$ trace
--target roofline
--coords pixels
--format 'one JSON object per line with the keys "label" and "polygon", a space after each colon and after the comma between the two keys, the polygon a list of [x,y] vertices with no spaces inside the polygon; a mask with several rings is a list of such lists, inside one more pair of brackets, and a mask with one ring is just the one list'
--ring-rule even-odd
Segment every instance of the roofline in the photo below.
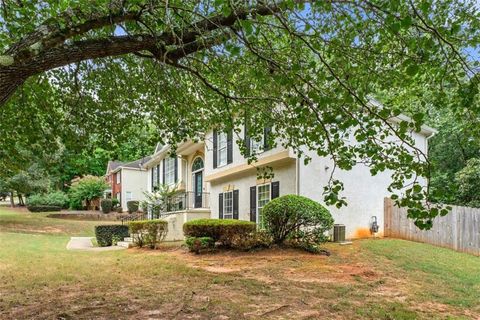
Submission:
{"label": "roofline", "polygon": [[147,171],[147,169],[143,168],[143,166],[138,168],[134,168],[130,167],[121,166],[111,171],[111,173],[115,173],[121,170],[121,169],[130,170]]}
{"label": "roofline", "polygon": [[[400,114],[400,115],[389,118],[387,120],[395,123],[399,123],[404,121],[407,122],[413,122],[413,119],[406,115],[402,114]],[[422,125],[421,128],[420,133],[424,134],[427,138],[428,137],[435,135],[439,132],[435,129],[427,125]],[[384,106],[382,103],[375,99],[371,98],[370,97],[369,102],[369,103],[374,106],[379,108],[383,108]]]}
{"label": "roofline", "polygon": [[151,159],[144,163],[142,166],[144,168],[148,167],[154,163],[156,163],[158,159],[171,149],[170,145],[166,144],[168,145],[163,146],[159,151],[151,156]]}

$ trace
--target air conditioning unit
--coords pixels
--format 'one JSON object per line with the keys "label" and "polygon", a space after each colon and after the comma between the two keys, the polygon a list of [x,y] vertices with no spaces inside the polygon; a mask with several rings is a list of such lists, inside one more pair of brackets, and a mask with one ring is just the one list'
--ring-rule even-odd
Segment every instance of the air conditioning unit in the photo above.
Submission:
{"label": "air conditioning unit", "polygon": [[334,224],[333,233],[333,241],[336,242],[345,242],[346,227],[342,224]]}

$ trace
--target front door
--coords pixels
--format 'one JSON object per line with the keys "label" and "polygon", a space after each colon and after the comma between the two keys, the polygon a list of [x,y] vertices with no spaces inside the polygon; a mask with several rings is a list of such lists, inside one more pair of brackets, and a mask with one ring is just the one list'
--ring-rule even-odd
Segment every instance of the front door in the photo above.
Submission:
{"label": "front door", "polygon": [[203,184],[203,171],[199,171],[199,172],[194,173],[194,207],[197,208],[202,208],[202,204]]}

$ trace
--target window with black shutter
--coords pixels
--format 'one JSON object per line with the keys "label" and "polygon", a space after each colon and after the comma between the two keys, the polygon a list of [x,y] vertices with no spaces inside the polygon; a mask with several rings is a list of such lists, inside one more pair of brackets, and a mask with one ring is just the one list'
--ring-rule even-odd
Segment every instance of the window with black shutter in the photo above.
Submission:
{"label": "window with black shutter", "polygon": [[279,197],[279,181],[276,181],[271,183],[271,199],[274,199]]}
{"label": "window with black shutter", "polygon": [[176,184],[178,181],[178,157],[175,157],[174,174],[174,180]]}
{"label": "window with black shutter", "polygon": [[270,141],[269,141],[271,133],[271,127],[266,127],[264,128],[263,143],[263,151],[266,151],[271,149]]}
{"label": "window with black shutter", "polygon": [[233,193],[233,219],[239,219],[239,190],[234,190]]}
{"label": "window with black shutter", "polygon": [[257,218],[256,217],[256,186],[254,186],[250,188],[250,221],[255,222],[256,222]]}
{"label": "window with black shutter", "polygon": [[223,193],[220,193],[219,196],[219,219],[223,219]]}
{"label": "window with black shutter", "polygon": [[163,159],[162,162],[162,183],[165,184],[166,184],[166,159]]}
{"label": "window with black shutter", "polygon": [[218,152],[217,141],[217,130],[213,130],[213,168],[217,168]]}
{"label": "window with black shutter", "polygon": [[227,134],[227,164],[229,164],[233,162],[233,130],[230,130]]}
{"label": "window with black shutter", "polygon": [[248,125],[246,122],[244,129],[244,140],[246,151],[245,157],[249,157],[250,155],[250,139],[248,131]]}

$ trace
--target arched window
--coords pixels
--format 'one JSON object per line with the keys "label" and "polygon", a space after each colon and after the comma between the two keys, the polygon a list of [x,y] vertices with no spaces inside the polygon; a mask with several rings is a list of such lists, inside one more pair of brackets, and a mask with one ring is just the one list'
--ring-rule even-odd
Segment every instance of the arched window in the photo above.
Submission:
{"label": "arched window", "polygon": [[204,163],[202,159],[203,158],[197,157],[194,161],[192,165],[192,172],[195,172],[200,170],[204,168]]}

